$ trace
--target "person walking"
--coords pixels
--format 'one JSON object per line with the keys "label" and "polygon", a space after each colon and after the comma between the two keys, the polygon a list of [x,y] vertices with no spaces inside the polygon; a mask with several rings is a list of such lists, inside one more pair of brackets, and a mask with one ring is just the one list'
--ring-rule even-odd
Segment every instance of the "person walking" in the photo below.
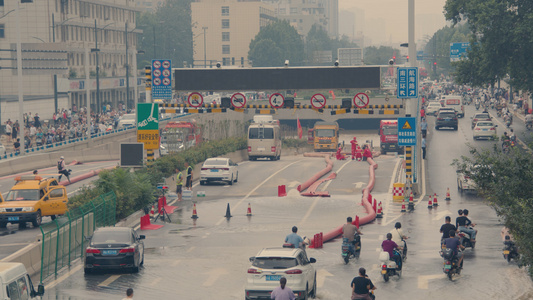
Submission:
{"label": "person walking", "polygon": [[183,176],[179,168],[180,167],[176,168],[176,193],[178,196],[178,201],[182,201],[182,190],[183,180]]}
{"label": "person walking", "polygon": [[7,138],[7,142],[10,143],[11,141],[12,127],[10,123],[10,121],[8,121],[6,122],[5,133]]}
{"label": "person walking", "polygon": [[133,299],[133,297],[134,293],[132,288],[128,288],[126,292],[126,297],[121,300],[129,300]]}
{"label": "person walking", "polygon": [[58,178],[58,182],[61,182],[61,179],[63,175],[65,175],[70,183],[69,172],[66,168],[64,160],[64,156],[61,156],[60,159],[57,164],[58,172],[60,174]]}
{"label": "person walking", "polygon": [[421,149],[422,147],[422,154],[424,160],[426,157],[426,140],[424,136],[422,139]]}
{"label": "person walking", "polygon": [[422,137],[425,138],[427,134],[427,129],[428,125],[426,119],[424,118],[422,118],[422,121],[420,125],[422,134]]}
{"label": "person walking", "polygon": [[193,173],[193,169],[186,161],[185,165],[186,171],[186,187],[188,190],[192,190],[192,185]]}
{"label": "person walking", "polygon": [[280,286],[273,290],[271,294],[271,299],[274,300],[295,300],[295,296],[293,292],[290,288],[286,286],[287,279],[285,277],[281,277],[280,282]]}

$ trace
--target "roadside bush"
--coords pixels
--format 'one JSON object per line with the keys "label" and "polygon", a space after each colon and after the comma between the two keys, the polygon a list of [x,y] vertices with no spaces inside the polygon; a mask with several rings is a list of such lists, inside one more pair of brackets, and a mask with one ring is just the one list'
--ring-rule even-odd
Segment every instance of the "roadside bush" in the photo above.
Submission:
{"label": "roadside bush", "polygon": [[311,146],[307,143],[307,139],[294,139],[289,138],[285,139],[282,139],[282,146],[288,148],[302,148],[309,147]]}

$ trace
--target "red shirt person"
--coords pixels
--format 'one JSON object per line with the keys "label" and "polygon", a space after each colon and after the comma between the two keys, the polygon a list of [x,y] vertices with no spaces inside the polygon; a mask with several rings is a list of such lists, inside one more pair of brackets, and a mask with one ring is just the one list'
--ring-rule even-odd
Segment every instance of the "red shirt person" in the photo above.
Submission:
{"label": "red shirt person", "polygon": [[354,160],[356,152],[357,146],[358,146],[357,143],[356,137],[353,137],[353,140],[350,141],[351,145],[351,150],[352,160]]}

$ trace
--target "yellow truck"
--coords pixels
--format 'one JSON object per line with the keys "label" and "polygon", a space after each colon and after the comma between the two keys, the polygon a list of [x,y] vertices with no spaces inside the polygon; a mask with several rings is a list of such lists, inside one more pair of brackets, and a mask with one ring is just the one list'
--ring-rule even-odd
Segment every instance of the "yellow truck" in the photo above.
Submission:
{"label": "yellow truck", "polygon": [[326,122],[320,121],[315,123],[314,128],[309,130],[309,138],[312,142],[314,147],[314,151],[336,151],[339,141],[339,126],[337,122]]}
{"label": "yellow truck", "polygon": [[17,176],[15,179],[16,182],[4,199],[0,194],[0,228],[5,228],[8,223],[14,224],[18,223],[20,227],[25,227],[27,222],[31,222],[34,227],[40,226],[42,221],[42,216],[49,216],[54,220],[57,216],[65,214],[68,210],[67,206],[68,200],[66,189],[64,186],[59,185],[55,178],[44,178],[40,176],[30,175],[26,176]]}

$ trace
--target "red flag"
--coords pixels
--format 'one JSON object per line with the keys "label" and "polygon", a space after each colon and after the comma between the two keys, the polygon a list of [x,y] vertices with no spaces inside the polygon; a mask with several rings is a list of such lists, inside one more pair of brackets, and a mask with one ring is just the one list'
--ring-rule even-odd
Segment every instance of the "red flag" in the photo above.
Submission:
{"label": "red flag", "polygon": [[301,124],[299,120],[299,118],[297,118],[297,125],[298,135],[299,139],[302,139],[303,134],[303,130]]}

